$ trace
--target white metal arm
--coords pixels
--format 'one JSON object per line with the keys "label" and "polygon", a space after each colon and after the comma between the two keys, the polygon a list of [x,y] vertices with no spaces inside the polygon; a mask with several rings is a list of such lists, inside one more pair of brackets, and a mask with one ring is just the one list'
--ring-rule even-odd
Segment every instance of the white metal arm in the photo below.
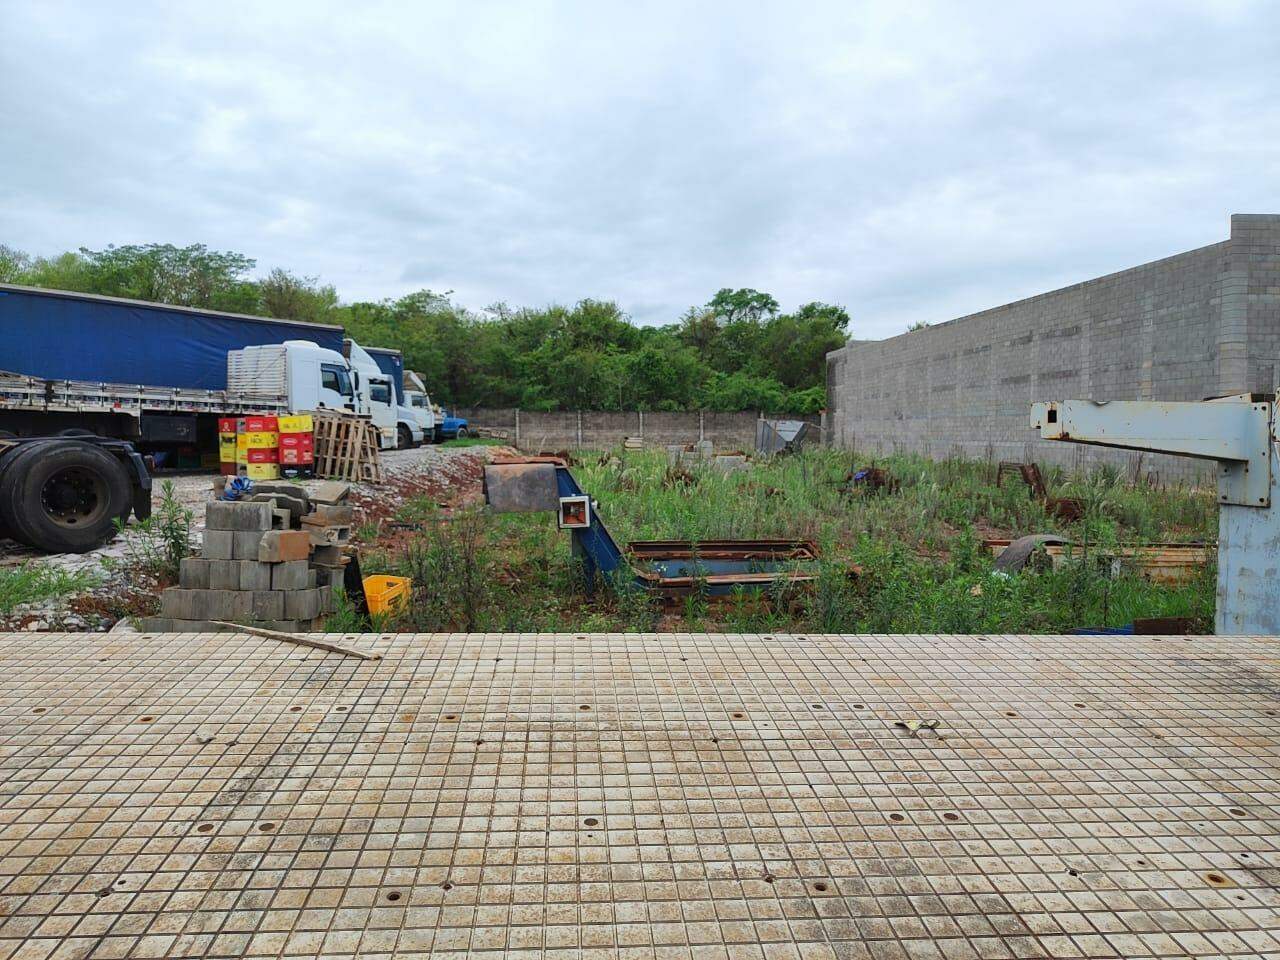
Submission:
{"label": "white metal arm", "polygon": [[1103,401],[1081,400],[1038,402],[1032,405],[1031,426],[1040,431],[1041,438],[1218,460],[1219,500],[1224,503],[1261,507],[1270,506],[1272,404],[1243,395],[1205,402]]}

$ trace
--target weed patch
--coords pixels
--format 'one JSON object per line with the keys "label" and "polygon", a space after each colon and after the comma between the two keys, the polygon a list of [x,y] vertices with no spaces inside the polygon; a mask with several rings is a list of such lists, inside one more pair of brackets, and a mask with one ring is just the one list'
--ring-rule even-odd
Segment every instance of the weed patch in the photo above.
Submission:
{"label": "weed patch", "polygon": [[8,615],[21,605],[69,595],[83,590],[92,585],[94,581],[92,576],[84,572],[70,572],[40,563],[27,563],[16,567],[0,568],[0,615]]}
{"label": "weed patch", "polygon": [[[422,524],[406,538],[403,556],[384,558],[386,570],[414,578],[414,605],[395,625],[414,630],[592,631],[704,630],[766,632],[997,632],[1056,633],[1083,627],[1120,626],[1140,617],[1189,616],[1205,631],[1212,627],[1214,575],[1211,565],[1186,584],[1168,587],[1131,575],[1113,577],[1099,558],[1108,547],[1146,541],[1215,542],[1217,507],[1211,492],[1181,488],[1161,489],[1133,485],[1119,472],[1103,471],[1069,481],[1058,469],[1044,472],[1052,496],[1077,496],[1086,506],[1082,520],[1066,523],[1053,519],[1022,485],[996,486],[996,465],[955,459],[937,462],[904,455],[875,460],[898,484],[894,491],[845,493],[844,478],[871,458],[825,449],[756,463],[747,470],[726,475],[709,464],[685,465],[676,483],[661,451],[619,451],[607,456],[582,456],[574,472],[619,542],[657,539],[790,538],[815,540],[822,553],[816,583],[804,590],[785,585],[765,593],[740,592],[714,604],[697,593],[667,608],[642,591],[629,589],[629,574],[588,594],[581,567],[571,554],[570,540],[547,514],[496,515],[480,510],[460,511],[449,518],[426,503],[405,505],[401,514]],[[1073,559],[1055,570],[1038,563],[1011,577],[996,571],[984,539],[1053,531],[1074,541]]]}

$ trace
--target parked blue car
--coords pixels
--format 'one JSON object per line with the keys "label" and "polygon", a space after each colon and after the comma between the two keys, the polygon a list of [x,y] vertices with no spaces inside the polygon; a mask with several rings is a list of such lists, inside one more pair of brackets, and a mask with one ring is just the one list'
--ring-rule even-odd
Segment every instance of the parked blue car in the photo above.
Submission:
{"label": "parked blue car", "polygon": [[467,419],[454,416],[447,411],[442,411],[436,431],[438,441],[459,438],[464,438],[470,435]]}

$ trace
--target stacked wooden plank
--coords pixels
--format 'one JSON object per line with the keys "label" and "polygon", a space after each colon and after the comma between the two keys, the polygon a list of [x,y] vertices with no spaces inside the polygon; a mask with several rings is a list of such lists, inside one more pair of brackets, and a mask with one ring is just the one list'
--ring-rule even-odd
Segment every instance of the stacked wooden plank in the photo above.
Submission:
{"label": "stacked wooden plank", "polygon": [[314,464],[315,476],[324,478],[377,483],[383,480],[379,451],[378,431],[368,417],[334,411],[318,411],[313,415],[315,432],[314,451]]}

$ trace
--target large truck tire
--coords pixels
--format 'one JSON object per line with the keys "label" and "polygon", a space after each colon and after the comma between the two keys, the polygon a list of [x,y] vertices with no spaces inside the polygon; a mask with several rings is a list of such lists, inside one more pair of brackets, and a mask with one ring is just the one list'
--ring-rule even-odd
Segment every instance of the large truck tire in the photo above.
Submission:
{"label": "large truck tire", "polygon": [[53,552],[84,553],[109,541],[116,532],[115,520],[129,512],[132,496],[130,478],[120,460],[88,443],[69,440],[40,443],[19,454],[0,480],[0,515],[6,516],[16,539],[32,547]]}
{"label": "large truck tire", "polygon": [[397,442],[396,449],[410,449],[413,445],[412,433],[408,427],[400,423],[397,427]]}
{"label": "large truck tire", "polygon": [[467,426],[459,426],[456,433],[456,439],[466,439],[470,435]]}
{"label": "large truck tire", "polygon": [[[45,441],[22,446],[4,456],[0,457],[0,491],[5,490],[5,479],[16,464],[35,450],[49,441]],[[20,539],[10,520],[10,515],[4,504],[3,498],[0,496],[0,539],[8,538],[25,542]]]}

